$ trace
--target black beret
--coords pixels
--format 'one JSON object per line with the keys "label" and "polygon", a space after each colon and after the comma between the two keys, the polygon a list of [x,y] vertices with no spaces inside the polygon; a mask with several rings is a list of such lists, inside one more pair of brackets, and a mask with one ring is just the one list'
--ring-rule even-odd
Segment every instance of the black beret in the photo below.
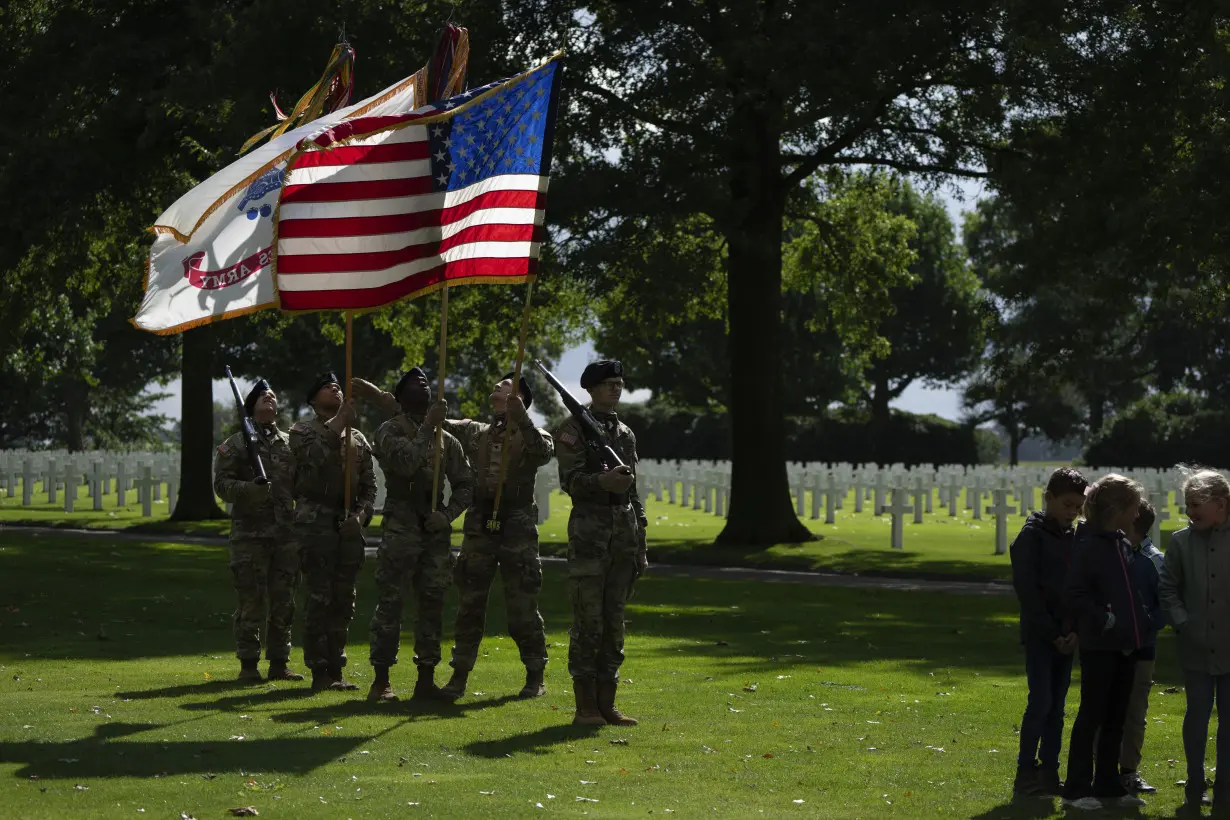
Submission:
{"label": "black beret", "polygon": [[425,379],[427,378],[425,372],[419,367],[415,367],[410,370],[405,372],[400,379],[395,387],[394,396],[395,399],[400,399],[402,391],[408,381],[416,376],[421,376]]}
{"label": "black beret", "polygon": [[[527,409],[532,405],[533,397],[532,391],[526,379],[523,375],[519,381],[519,390],[524,405]],[[510,372],[503,377],[501,381],[505,380],[512,381],[516,373]]]}
{"label": "black beret", "polygon": [[266,392],[272,392],[272,388],[266,379],[261,378],[255,384],[245,399],[244,404],[245,411],[248,416],[252,415],[256,401]]}
{"label": "black beret", "polygon": [[609,379],[623,376],[623,369],[620,361],[612,360],[604,360],[588,364],[581,375],[580,383],[582,388],[588,390]]}
{"label": "black beret", "polygon": [[320,376],[312,385],[307,393],[305,403],[310,404],[315,398],[317,393],[324,387],[331,384],[336,384],[341,385],[341,382],[334,372],[329,372]]}

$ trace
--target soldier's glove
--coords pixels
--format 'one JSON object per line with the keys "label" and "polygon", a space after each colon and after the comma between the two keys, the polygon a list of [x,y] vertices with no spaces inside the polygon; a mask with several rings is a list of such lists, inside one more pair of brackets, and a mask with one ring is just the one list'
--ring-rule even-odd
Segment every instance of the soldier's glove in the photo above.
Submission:
{"label": "soldier's glove", "polygon": [[356,513],[347,517],[339,526],[339,532],[344,539],[357,539],[362,537],[362,529],[359,515]]}
{"label": "soldier's glove", "polygon": [[428,515],[425,520],[424,525],[429,532],[436,533],[444,531],[449,528],[449,522],[447,516],[442,512],[438,510]]}
{"label": "soldier's glove", "polygon": [[424,419],[424,425],[430,428],[437,428],[447,416],[448,407],[447,402],[441,401],[434,402],[426,413]]}
{"label": "soldier's glove", "polygon": [[603,491],[613,494],[621,494],[627,491],[635,479],[630,467],[622,466],[602,473],[598,478],[598,483]]}
{"label": "soldier's glove", "polygon": [[382,391],[373,384],[363,379],[357,378],[353,378],[351,382],[351,390],[354,397],[370,402],[374,400],[381,395]]}
{"label": "soldier's glove", "polygon": [[259,503],[270,497],[271,493],[271,485],[267,484],[259,484],[254,481],[250,482],[246,482],[242,491],[245,500],[251,503]]}
{"label": "soldier's glove", "polygon": [[519,395],[513,394],[508,397],[506,401],[506,411],[508,419],[510,423],[519,424],[525,420],[527,416],[527,411],[522,399]]}

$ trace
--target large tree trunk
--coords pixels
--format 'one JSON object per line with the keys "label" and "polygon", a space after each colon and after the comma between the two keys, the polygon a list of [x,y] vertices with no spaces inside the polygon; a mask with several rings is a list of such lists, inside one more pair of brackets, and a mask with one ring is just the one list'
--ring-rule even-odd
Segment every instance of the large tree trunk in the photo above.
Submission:
{"label": "large tree trunk", "polygon": [[1089,433],[1090,437],[1097,434],[1103,425],[1105,418],[1105,402],[1103,398],[1100,394],[1096,394],[1089,397],[1089,410],[1088,417]]}
{"label": "large tree trunk", "polygon": [[66,386],[63,395],[64,406],[66,442],[69,452],[77,452],[84,451],[85,447],[84,431],[88,407],[89,388],[82,379],[71,379]]}
{"label": "large tree trunk", "polygon": [[890,400],[890,388],[887,376],[874,373],[873,389],[870,406],[874,453],[877,461],[881,466],[891,463],[894,454],[889,451],[888,429],[891,417],[889,404]]}
{"label": "large tree trunk", "polygon": [[730,171],[734,213],[724,227],[728,244],[728,292],[731,432],[732,438],[732,485],[729,517],[716,542],[727,546],[763,546],[812,540],[816,537],[797,519],[792,506],[786,464],[783,409],[782,352],[782,229],[785,199],[781,174],[778,136],[766,123],[766,117],[742,117],[748,136]]}
{"label": "large tree trunk", "polygon": [[171,520],[179,521],[196,521],[226,517],[215,501],[212,485],[212,459],[214,450],[212,377],[214,370],[213,329],[206,326],[187,331],[182,336],[182,368],[181,461],[180,494]]}
{"label": "large tree trunk", "polygon": [[1018,466],[1019,460],[1019,450],[1023,437],[1019,426],[1013,424],[1009,429],[1009,451],[1010,467],[1014,467]]}

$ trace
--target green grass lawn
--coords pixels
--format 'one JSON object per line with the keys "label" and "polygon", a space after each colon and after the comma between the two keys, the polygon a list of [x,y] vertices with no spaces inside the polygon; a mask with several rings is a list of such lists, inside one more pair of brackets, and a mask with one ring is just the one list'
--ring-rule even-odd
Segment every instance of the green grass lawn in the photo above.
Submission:
{"label": "green grass lawn", "polygon": [[[574,729],[565,660],[568,607],[561,573],[548,569],[542,604],[551,642],[547,697],[527,702],[510,699],[522,682],[515,647],[503,633],[501,592],[492,593],[491,630],[466,698],[454,706],[370,705],[357,693],[311,695],[305,683],[238,687],[229,626],[232,598],[224,548],[5,533],[0,548],[0,815],[19,818],[103,817],[222,818],[231,807],[255,806],[263,817],[303,818],[531,816],[614,817],[1058,817],[1055,804],[1036,800],[1013,808],[1008,800],[1024,686],[1011,596],[960,596],[645,577],[628,609],[629,636],[620,705],[643,721],[635,728]],[[1174,649],[1165,635],[1142,773],[1162,790],[1142,816],[1169,817],[1180,801],[1182,695],[1172,694]],[[366,624],[374,605],[371,566],[363,570],[348,672],[366,688]],[[394,684],[405,692],[413,673],[405,662],[394,670]],[[1069,699],[1070,721],[1079,689]]]}
{"label": "green grass lawn", "polygon": [[[904,528],[904,550],[891,550],[891,517],[872,515],[869,501],[861,514],[855,514],[852,492],[832,525],[804,518],[806,525],[823,539],[805,544],[779,544],[766,549],[717,549],[712,544],[723,525],[723,518],[651,498],[645,502],[651,523],[648,535],[653,560],[670,563],[835,571],[851,573],[1003,580],[1011,578],[1008,555],[995,556],[995,520],[987,515],[980,521],[973,520],[971,510],[960,509],[958,517],[952,519],[940,505],[917,526],[908,515]],[[64,513],[61,505],[50,505],[44,503],[22,508],[19,498],[0,498],[0,523],[30,523],[58,526],[129,529],[137,532],[223,535],[229,532],[229,521],[170,522],[163,502],[161,511],[150,519],[142,518],[139,504],[116,509],[114,495],[106,497],[103,512],[89,511],[90,499],[83,500],[73,514]],[[570,506],[569,497],[557,492],[551,498],[551,518],[539,528],[543,554],[564,554],[567,544],[566,524]],[[1169,509],[1171,518],[1163,524],[1163,545],[1182,520],[1173,504]],[[1014,516],[1007,521],[1010,542],[1025,519]],[[811,511],[811,493],[806,493],[804,510]],[[458,526],[453,541],[459,546],[461,538]],[[379,519],[373,522],[372,532],[379,532]]]}

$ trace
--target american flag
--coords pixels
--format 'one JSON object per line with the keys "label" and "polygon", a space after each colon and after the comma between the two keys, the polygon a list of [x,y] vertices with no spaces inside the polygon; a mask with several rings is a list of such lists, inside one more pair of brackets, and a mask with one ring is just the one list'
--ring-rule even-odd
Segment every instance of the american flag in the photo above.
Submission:
{"label": "american flag", "polygon": [[340,124],[303,143],[288,165],[277,216],[275,277],[283,310],[365,309],[420,295],[447,284],[499,283],[514,284],[534,278],[542,239],[558,87],[559,61],[555,58],[540,68],[398,116],[363,118]]}

